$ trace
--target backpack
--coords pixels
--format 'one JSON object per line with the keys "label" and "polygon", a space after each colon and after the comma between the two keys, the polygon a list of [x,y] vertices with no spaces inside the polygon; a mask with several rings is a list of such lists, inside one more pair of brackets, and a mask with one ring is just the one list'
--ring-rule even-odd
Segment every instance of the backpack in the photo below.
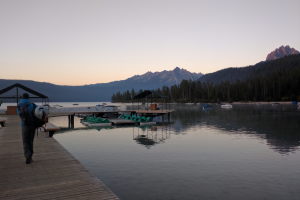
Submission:
{"label": "backpack", "polygon": [[[36,128],[42,127],[42,126],[48,122],[48,117],[43,108],[44,107],[37,106],[34,104],[33,114],[34,118],[34,124]],[[39,117],[41,118],[37,117],[37,113],[37,109],[41,110],[40,111],[42,110],[43,111],[39,113],[42,113],[42,115],[39,115],[38,116],[41,116]]]}
{"label": "backpack", "polygon": [[18,105],[18,109],[20,118],[21,118],[25,125],[28,125],[33,126],[36,128],[42,127],[48,121],[47,116],[43,116],[42,119],[37,118],[35,115],[35,110],[37,106],[36,104],[32,103],[28,103],[24,104]]}

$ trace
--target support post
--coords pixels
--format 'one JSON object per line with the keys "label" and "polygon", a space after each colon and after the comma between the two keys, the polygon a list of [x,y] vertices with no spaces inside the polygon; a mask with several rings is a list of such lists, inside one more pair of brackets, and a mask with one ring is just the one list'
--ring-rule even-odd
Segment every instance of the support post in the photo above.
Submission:
{"label": "support post", "polygon": [[49,137],[53,137],[53,136],[55,132],[53,131],[49,131]]}
{"label": "support post", "polygon": [[73,113],[72,115],[68,115],[68,128],[73,129],[74,127],[74,116],[75,116]]}
{"label": "support post", "polygon": [[18,87],[16,87],[16,97],[17,105],[19,102],[19,96]]}
{"label": "support post", "polygon": [[68,115],[68,128],[71,128],[71,115]]}
{"label": "support post", "polygon": [[71,127],[73,130],[74,126],[74,115],[75,114],[71,115]]}

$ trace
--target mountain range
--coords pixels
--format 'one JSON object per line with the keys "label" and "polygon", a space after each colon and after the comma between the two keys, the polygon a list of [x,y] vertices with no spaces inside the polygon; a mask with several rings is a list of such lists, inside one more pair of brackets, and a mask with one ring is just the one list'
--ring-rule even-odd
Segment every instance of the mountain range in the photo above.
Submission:
{"label": "mountain range", "polygon": [[282,46],[276,49],[267,55],[266,60],[267,61],[275,60],[281,58],[286,57],[284,56],[295,55],[300,54],[300,52],[297,50],[287,45],[288,46]]}
{"label": "mountain range", "polygon": [[[295,49],[288,46],[282,46],[269,53],[265,61],[260,62],[254,65],[243,67],[233,67],[224,69],[211,73],[206,74],[199,78],[199,81],[212,83],[217,84],[227,81],[232,83],[237,81],[241,81],[256,77],[257,76],[261,76],[270,74],[274,71],[280,70],[281,66],[285,66],[285,68],[292,67],[296,64],[299,59],[299,52]],[[284,59],[291,56],[295,58],[292,59]],[[290,63],[290,60],[295,60],[295,63]]]}
{"label": "mountain range", "polygon": [[[117,92],[122,92],[133,89],[135,90],[156,89],[165,86],[170,86],[178,84],[183,80],[189,80],[205,82],[216,84],[226,81],[233,82],[240,80],[245,80],[256,76],[267,75],[276,70],[280,70],[279,67],[286,66],[286,67],[293,66],[292,60],[298,61],[300,57],[298,51],[288,46],[282,46],[268,54],[266,61],[263,61],[252,66],[231,68],[224,69],[211,73],[203,75],[202,73],[193,73],[181,68],[177,67],[173,70],[168,71],[166,70],[159,72],[150,72],[140,75],[136,75],[124,80],[95,84],[79,86],[69,86],[57,85],[49,83],[26,80],[16,80],[0,79],[0,90],[13,84],[18,83],[22,84],[43,94],[49,97],[50,101],[54,102],[69,101],[73,102],[78,101],[110,101],[113,94]],[[295,59],[285,59],[285,57],[294,55]]]}
{"label": "mountain range", "polygon": [[140,75],[136,75],[125,80],[109,82],[110,83],[103,83],[80,86],[69,86],[57,85],[49,83],[43,82],[39,82],[27,80],[14,80],[0,79],[0,89],[2,89],[16,83],[20,83],[45,95],[49,97],[50,101],[58,102],[65,101],[106,101],[110,101],[113,94],[119,91],[120,92],[133,89],[138,90],[143,89],[154,89],[159,88],[163,86],[169,86],[173,85],[178,84],[183,80],[197,80],[203,75],[200,73],[192,73],[184,69],[177,67],[169,71],[165,70],[160,72],[148,72],[144,74]]}

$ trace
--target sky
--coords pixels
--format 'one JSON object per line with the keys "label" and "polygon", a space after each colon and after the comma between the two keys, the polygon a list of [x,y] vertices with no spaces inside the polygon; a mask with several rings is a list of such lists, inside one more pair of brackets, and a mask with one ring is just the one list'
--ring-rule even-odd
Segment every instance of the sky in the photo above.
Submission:
{"label": "sky", "polygon": [[300,0],[148,0],[0,0],[0,79],[20,79],[40,81],[63,85],[80,85],[107,82],[126,79],[134,75],[165,70],[172,70],[177,66],[193,72],[209,73],[228,67],[239,67],[251,65],[264,60],[269,52],[282,45],[288,45],[300,50]]}

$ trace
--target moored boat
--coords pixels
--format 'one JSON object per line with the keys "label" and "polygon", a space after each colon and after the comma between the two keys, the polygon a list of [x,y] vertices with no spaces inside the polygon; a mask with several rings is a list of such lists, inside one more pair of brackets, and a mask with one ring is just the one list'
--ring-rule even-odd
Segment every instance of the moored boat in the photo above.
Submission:
{"label": "moored boat", "polygon": [[213,109],[213,106],[209,104],[203,104],[202,107],[203,112],[204,111],[208,111]]}
{"label": "moored boat", "polygon": [[221,108],[226,109],[232,109],[234,107],[232,105],[227,103],[228,104],[221,104]]}

